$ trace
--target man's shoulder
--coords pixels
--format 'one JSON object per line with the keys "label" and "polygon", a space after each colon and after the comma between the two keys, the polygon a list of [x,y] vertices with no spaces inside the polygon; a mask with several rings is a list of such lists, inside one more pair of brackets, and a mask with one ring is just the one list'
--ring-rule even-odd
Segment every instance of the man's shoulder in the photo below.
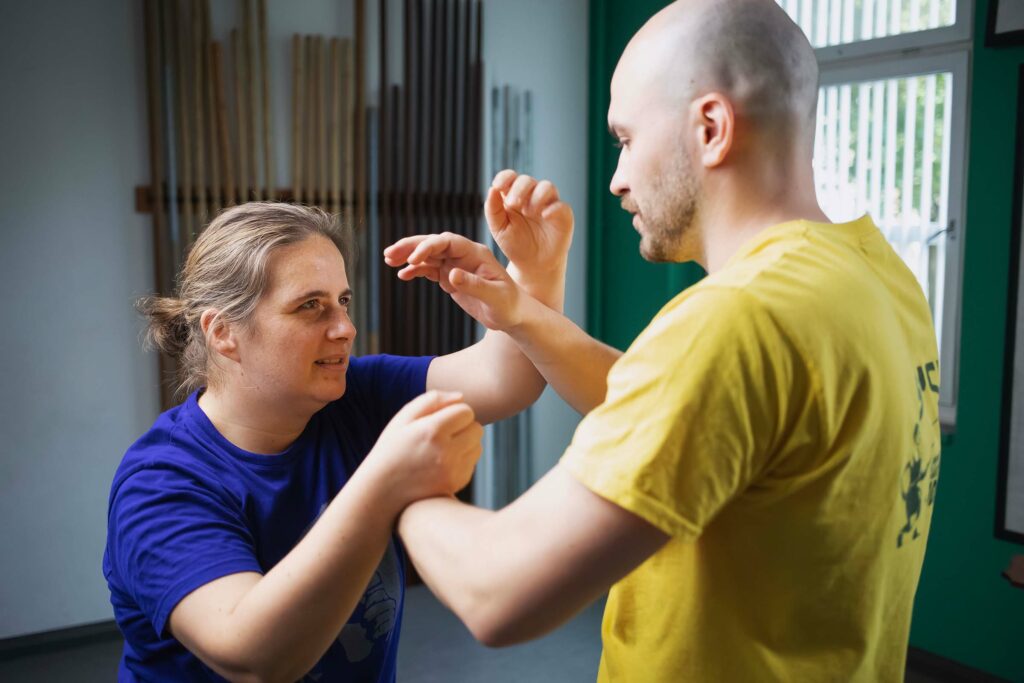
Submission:
{"label": "man's shoulder", "polygon": [[730,329],[747,325],[755,320],[771,319],[771,300],[730,281],[707,278],[682,292],[667,303],[652,320],[641,336],[679,335],[709,338],[718,333],[727,333]]}

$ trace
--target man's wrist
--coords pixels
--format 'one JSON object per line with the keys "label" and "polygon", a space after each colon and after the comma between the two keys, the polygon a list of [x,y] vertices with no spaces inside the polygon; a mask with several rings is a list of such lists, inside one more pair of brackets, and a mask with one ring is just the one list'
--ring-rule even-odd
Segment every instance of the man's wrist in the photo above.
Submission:
{"label": "man's wrist", "polygon": [[524,270],[514,263],[510,262],[508,268],[509,275],[522,291],[529,296],[536,299],[551,308],[561,312],[563,304],[566,274],[565,263],[547,270],[533,269]]}

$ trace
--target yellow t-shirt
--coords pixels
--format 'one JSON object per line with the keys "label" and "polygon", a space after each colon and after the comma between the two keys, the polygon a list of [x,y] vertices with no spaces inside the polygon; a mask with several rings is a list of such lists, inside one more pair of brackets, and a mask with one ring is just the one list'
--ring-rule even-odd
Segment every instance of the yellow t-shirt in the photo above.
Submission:
{"label": "yellow t-shirt", "polygon": [[867,216],[853,222],[835,225],[796,221],[766,229],[742,247],[723,268],[669,302],[609,372],[607,400],[583,420],[562,462],[586,487],[671,535],[669,543],[611,589],[604,619],[600,681],[816,682],[821,681],[902,681],[913,600],[925,551],[939,468],[938,351],[929,308],[917,281]]}

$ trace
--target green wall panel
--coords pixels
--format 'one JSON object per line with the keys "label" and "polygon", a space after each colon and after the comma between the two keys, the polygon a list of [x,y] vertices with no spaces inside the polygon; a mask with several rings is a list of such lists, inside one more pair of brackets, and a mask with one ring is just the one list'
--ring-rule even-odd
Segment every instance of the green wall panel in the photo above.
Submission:
{"label": "green wall panel", "polygon": [[631,219],[608,189],[616,165],[618,152],[607,130],[607,114],[611,75],[620,56],[629,39],[647,19],[667,4],[664,0],[636,0],[629,2],[614,0],[594,0],[591,6],[590,137],[587,308],[587,329],[594,336],[620,349],[625,349],[657,312],[671,297],[703,276],[703,271],[695,264],[654,264],[646,262],[639,254],[639,237],[631,225]]}

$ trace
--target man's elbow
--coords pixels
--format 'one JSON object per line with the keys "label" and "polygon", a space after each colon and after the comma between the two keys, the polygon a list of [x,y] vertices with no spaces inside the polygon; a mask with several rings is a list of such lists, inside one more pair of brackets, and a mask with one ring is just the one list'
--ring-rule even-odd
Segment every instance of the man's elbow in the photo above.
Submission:
{"label": "man's elbow", "polygon": [[490,648],[506,647],[528,641],[543,635],[547,631],[534,619],[529,619],[526,612],[492,602],[473,610],[464,619],[464,623],[477,641]]}
{"label": "man's elbow", "polygon": [[489,648],[495,648],[506,647],[522,641],[513,636],[514,630],[510,624],[495,620],[485,620],[481,619],[466,624],[474,638],[479,642]]}

